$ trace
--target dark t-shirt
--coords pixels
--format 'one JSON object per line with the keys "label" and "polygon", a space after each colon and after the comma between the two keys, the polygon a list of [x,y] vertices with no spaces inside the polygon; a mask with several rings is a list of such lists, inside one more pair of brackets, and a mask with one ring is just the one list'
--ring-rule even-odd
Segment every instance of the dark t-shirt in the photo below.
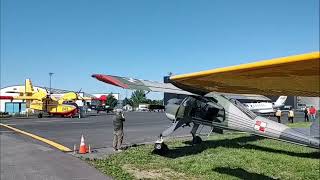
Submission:
{"label": "dark t-shirt", "polygon": [[125,120],[122,116],[121,114],[117,114],[113,117],[113,121],[114,131],[118,131],[123,129],[123,121],[125,121]]}

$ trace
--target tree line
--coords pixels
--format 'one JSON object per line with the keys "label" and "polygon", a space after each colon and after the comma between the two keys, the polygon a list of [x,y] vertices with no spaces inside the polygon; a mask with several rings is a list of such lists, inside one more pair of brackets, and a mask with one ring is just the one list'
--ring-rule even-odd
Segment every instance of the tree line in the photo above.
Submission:
{"label": "tree line", "polygon": [[[142,103],[153,105],[163,105],[163,100],[155,100],[147,99],[143,90],[137,90],[133,92],[130,98],[125,98],[122,103],[123,106],[128,105],[132,106],[133,107],[137,107]],[[106,105],[107,105],[113,108],[117,105],[118,102],[117,99],[114,98],[112,94],[109,94],[107,98]]]}

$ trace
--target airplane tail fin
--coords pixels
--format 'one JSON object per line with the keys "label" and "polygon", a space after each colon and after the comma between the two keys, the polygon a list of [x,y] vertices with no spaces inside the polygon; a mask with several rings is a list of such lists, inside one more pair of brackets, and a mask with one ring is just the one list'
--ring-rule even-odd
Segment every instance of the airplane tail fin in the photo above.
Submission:
{"label": "airplane tail fin", "polygon": [[27,94],[31,94],[35,91],[34,90],[32,83],[30,79],[26,79],[25,82],[25,93]]}
{"label": "airplane tail fin", "polygon": [[314,120],[311,126],[310,127],[310,136],[316,138],[320,139],[320,127],[319,123],[320,119],[319,118],[315,120]]}
{"label": "airplane tail fin", "polygon": [[287,96],[280,96],[275,103],[275,105],[283,105],[285,102],[287,98]]}

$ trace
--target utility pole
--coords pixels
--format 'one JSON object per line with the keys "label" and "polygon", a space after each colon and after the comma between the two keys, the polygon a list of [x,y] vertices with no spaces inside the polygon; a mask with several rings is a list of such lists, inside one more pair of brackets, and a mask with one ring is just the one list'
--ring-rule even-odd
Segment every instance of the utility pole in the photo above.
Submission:
{"label": "utility pole", "polygon": [[49,86],[50,89],[49,90],[49,95],[51,95],[51,78],[54,73],[50,72],[49,73],[49,83],[50,81]]}

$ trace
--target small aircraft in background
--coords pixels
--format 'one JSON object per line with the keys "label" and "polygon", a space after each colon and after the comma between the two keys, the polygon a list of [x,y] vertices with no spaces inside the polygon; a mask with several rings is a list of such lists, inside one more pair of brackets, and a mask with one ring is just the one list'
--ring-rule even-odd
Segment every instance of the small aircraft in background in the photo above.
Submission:
{"label": "small aircraft in background", "polygon": [[[221,133],[226,130],[242,131],[265,137],[271,138],[319,149],[319,120],[315,121],[310,128],[310,135],[304,134],[283,124],[281,124],[261,116],[258,116],[237,100],[228,96],[228,93],[242,94],[257,94],[279,96],[286,95],[315,97],[319,96],[320,58],[320,52],[314,52],[305,54],[290,56],[240,65],[214,69],[210,70],[187,74],[170,76],[170,83],[165,83],[115,76],[100,74],[93,74],[92,77],[100,81],[116,86],[127,89],[134,89],[181,94],[188,95],[183,99],[173,99],[169,100],[165,110],[167,116],[172,122],[171,126],[162,132],[159,139],[155,144],[155,152],[162,153],[166,153],[167,147],[164,143],[163,137],[167,136],[174,132],[178,128],[188,125],[193,124],[191,132],[194,145],[202,141],[200,137],[196,135],[198,129],[200,125],[204,125],[212,127],[212,132]],[[279,105],[276,102],[274,106]]]}
{"label": "small aircraft in background", "polygon": [[85,98],[80,97],[77,93],[73,92],[69,92],[62,95],[59,99],[51,95],[44,90],[39,88],[35,90],[30,79],[25,79],[25,87],[21,89],[17,92],[11,92],[20,94],[17,96],[0,96],[0,100],[22,100],[26,102],[27,114],[29,109],[39,112],[38,117],[42,118],[44,112],[50,115],[58,115],[62,117],[72,117],[77,114],[79,109],[75,101],[79,99],[81,100],[85,100]]}
{"label": "small aircraft in background", "polygon": [[284,106],[287,98],[287,96],[280,96],[277,100],[276,102],[266,102],[248,103],[243,103],[248,109],[256,113],[263,114],[271,114],[275,113],[276,109]]}

